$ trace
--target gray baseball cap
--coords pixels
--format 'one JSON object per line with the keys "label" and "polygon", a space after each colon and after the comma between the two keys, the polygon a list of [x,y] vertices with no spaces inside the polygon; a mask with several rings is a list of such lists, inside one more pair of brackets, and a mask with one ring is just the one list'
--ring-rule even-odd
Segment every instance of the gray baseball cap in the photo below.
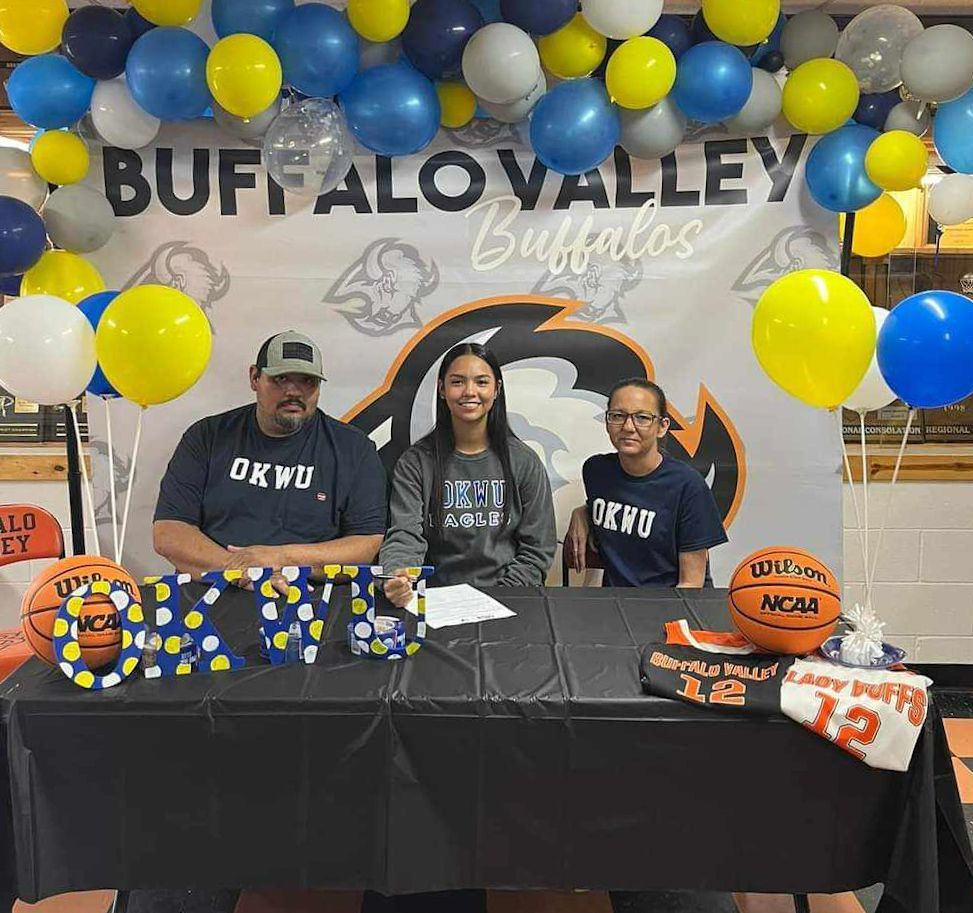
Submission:
{"label": "gray baseball cap", "polygon": [[319,348],[309,337],[294,330],[288,330],[271,337],[263,343],[257,355],[256,367],[272,377],[288,374],[304,374],[326,380],[322,370],[322,357]]}

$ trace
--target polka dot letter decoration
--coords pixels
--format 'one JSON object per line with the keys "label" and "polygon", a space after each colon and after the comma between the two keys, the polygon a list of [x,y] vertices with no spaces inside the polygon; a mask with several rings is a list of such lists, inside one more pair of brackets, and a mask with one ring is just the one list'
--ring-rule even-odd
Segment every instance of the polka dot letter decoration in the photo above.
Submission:
{"label": "polka dot letter decoration", "polygon": [[284,664],[289,628],[296,620],[301,627],[302,661],[310,665],[315,662],[324,628],[327,605],[323,602],[316,613],[309,581],[311,567],[283,567],[280,572],[289,585],[285,596],[280,594],[270,581],[276,572],[271,569],[250,569],[248,573],[253,583],[262,634],[267,655],[273,665]]}

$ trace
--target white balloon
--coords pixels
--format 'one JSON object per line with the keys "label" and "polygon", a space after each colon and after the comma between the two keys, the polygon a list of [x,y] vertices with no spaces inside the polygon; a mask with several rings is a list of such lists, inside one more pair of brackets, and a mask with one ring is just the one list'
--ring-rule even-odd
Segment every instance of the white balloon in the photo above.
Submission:
{"label": "white balloon", "polygon": [[663,10],[663,0],[582,0],[581,11],[588,23],[598,32],[610,38],[622,40],[641,35],[650,30],[657,22]]}
{"label": "white balloon", "polygon": [[495,120],[505,123],[518,123],[526,119],[540,99],[547,91],[547,83],[543,71],[536,85],[525,98],[508,104],[499,104],[487,101],[481,101],[482,106]]}
{"label": "white balloon", "polygon": [[527,97],[537,84],[542,74],[537,48],[528,34],[510,23],[498,22],[486,25],[475,32],[465,47],[462,60],[463,76],[472,92],[484,101],[500,104],[511,104]]}
{"label": "white balloon", "polygon": [[776,78],[770,73],[758,68],[753,68],[753,83],[750,95],[746,103],[739,113],[726,121],[726,125],[731,131],[745,134],[755,131],[763,130],[772,124],[780,114],[782,106],[782,90]]}
{"label": "white balloon", "polygon": [[99,249],[105,245],[112,236],[115,226],[114,210],[104,194],[85,184],[74,184],[61,187],[53,192],[44,207],[42,217],[50,239],[55,246],[76,253],[88,253]]}
{"label": "white balloon", "polygon": [[0,196],[15,197],[36,210],[44,203],[48,193],[48,185],[36,172],[33,167],[30,154],[24,150],[11,147],[0,147]]}
{"label": "white balloon", "polygon": [[[873,354],[872,360],[864,377],[856,389],[843,404],[844,408],[862,413],[874,411],[889,405],[897,399],[896,394],[887,385],[878,366],[877,354]],[[876,335],[880,332],[889,312],[883,308],[872,306],[872,310],[876,325]]]}
{"label": "white balloon", "polygon": [[105,144],[127,149],[140,149],[150,144],[156,138],[162,122],[139,107],[131,95],[123,76],[112,80],[100,81],[96,84],[92,97],[91,108],[92,123]]}
{"label": "white balloon", "polygon": [[33,295],[15,299],[0,308],[0,384],[16,397],[44,405],[56,405],[73,401],[85,390],[93,375],[97,364],[94,329],[80,309],[64,300],[50,295]]}
{"label": "white balloon", "polygon": [[904,49],[901,66],[901,74],[903,83],[911,96],[930,102],[946,102],[962,97],[973,85],[973,36],[965,29],[955,25],[946,24],[930,27],[910,41]]}
{"label": "white balloon", "polygon": [[847,64],[856,75],[862,92],[871,94],[885,92],[895,88],[902,83],[900,70],[902,57],[906,45],[923,31],[922,23],[915,14],[899,6],[884,4],[865,9],[848,24],[840,36],[835,53],[836,58]]}
{"label": "white balloon", "polygon": [[242,118],[227,111],[214,100],[212,104],[214,119],[219,126],[229,134],[246,142],[251,145],[260,146],[268,130],[281,111],[283,102],[282,98],[278,96],[269,108],[249,118]]}
{"label": "white balloon", "polygon": [[933,186],[929,194],[928,214],[938,225],[945,226],[959,225],[973,218],[973,175],[956,173],[946,175]]}
{"label": "white balloon", "polygon": [[644,159],[656,159],[670,154],[683,141],[688,119],[668,96],[654,106],[642,110],[620,109],[622,126],[620,146],[633,157]]}
{"label": "white balloon", "polygon": [[838,26],[832,18],[821,10],[808,10],[791,17],[786,23],[781,34],[780,47],[787,69],[793,69],[810,59],[829,58],[834,54],[838,42],[839,34]]}
{"label": "white balloon", "polygon": [[894,106],[887,117],[884,127],[885,132],[896,130],[904,130],[918,136],[924,136],[928,131],[931,124],[931,115],[928,108],[923,102],[915,101],[904,101]]}

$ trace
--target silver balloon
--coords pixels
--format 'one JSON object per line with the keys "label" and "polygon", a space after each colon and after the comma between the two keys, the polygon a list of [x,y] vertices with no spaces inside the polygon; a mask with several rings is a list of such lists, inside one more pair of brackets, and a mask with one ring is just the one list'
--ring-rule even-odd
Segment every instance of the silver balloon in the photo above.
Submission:
{"label": "silver balloon", "polygon": [[786,67],[792,70],[808,60],[820,58],[830,58],[834,53],[838,42],[839,34],[838,26],[832,18],[821,10],[806,10],[788,19],[781,34],[780,47]]}
{"label": "silver balloon", "polygon": [[899,6],[884,4],[869,8],[858,14],[848,25],[839,37],[835,57],[850,66],[857,78],[862,92],[868,94],[890,91],[902,83],[900,70],[903,52],[907,44],[924,31],[922,23],[915,14]]}
{"label": "silver balloon", "polygon": [[279,95],[272,105],[264,111],[250,118],[245,119],[232,114],[224,109],[214,100],[212,104],[214,119],[224,131],[252,145],[258,146],[262,145],[263,139],[271,125],[280,113],[282,108],[282,100]]}
{"label": "silver balloon", "polygon": [[61,187],[54,191],[43,208],[42,216],[49,238],[57,247],[76,253],[87,253],[97,250],[105,245],[113,234],[115,226],[115,216],[111,205],[104,195],[87,185],[75,184]]}
{"label": "silver balloon", "polygon": [[344,180],[353,163],[354,141],[342,111],[332,100],[320,98],[312,98],[284,108],[268,129],[263,142],[264,163],[271,177],[287,191],[304,196],[316,196],[333,190]]}
{"label": "silver balloon", "polygon": [[536,85],[525,98],[508,104],[499,104],[480,99],[481,106],[496,120],[506,123],[517,123],[523,121],[530,114],[534,107],[547,90],[547,83],[544,75],[542,72]]}
{"label": "silver balloon", "polygon": [[950,226],[959,225],[973,218],[973,175],[955,173],[945,175],[930,189],[927,214],[940,226]]}
{"label": "silver balloon", "polygon": [[902,59],[901,76],[906,89],[912,97],[931,102],[947,102],[960,97],[968,91],[973,83],[973,36],[965,29],[955,25],[945,24],[931,27],[909,42],[904,51]]}
{"label": "silver balloon", "polygon": [[359,41],[359,71],[369,69],[380,65],[396,63],[402,55],[400,40],[396,38],[388,42],[379,43],[368,41],[360,36]]}
{"label": "silver balloon", "polygon": [[620,144],[631,155],[637,158],[648,159],[660,158],[671,153],[682,141],[685,134],[687,119],[669,96],[652,107],[640,110],[621,109],[622,130]]}
{"label": "silver balloon", "polygon": [[726,121],[726,125],[731,131],[745,135],[757,131],[763,130],[770,126],[781,113],[782,103],[782,90],[774,75],[758,68],[753,68],[753,84],[749,98],[741,111]]}
{"label": "silver balloon", "polygon": [[36,210],[42,205],[48,194],[48,185],[34,170],[29,152],[12,147],[0,146],[0,196],[9,196],[20,200]]}
{"label": "silver balloon", "polygon": [[896,130],[904,130],[918,136],[924,136],[928,131],[931,124],[931,116],[928,108],[923,102],[915,101],[903,101],[892,108],[887,117],[884,127],[885,132]]}

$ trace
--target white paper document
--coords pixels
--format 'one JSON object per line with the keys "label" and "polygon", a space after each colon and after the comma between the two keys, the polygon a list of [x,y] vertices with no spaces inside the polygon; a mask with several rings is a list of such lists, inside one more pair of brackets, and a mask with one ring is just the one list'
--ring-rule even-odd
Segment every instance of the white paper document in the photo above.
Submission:
{"label": "white paper document", "polygon": [[[467,624],[515,616],[514,612],[496,600],[468,584],[461,584],[451,586],[431,587],[426,590],[426,622],[429,627],[435,629],[448,626]],[[407,607],[412,614],[417,614],[417,599],[415,595]]]}

